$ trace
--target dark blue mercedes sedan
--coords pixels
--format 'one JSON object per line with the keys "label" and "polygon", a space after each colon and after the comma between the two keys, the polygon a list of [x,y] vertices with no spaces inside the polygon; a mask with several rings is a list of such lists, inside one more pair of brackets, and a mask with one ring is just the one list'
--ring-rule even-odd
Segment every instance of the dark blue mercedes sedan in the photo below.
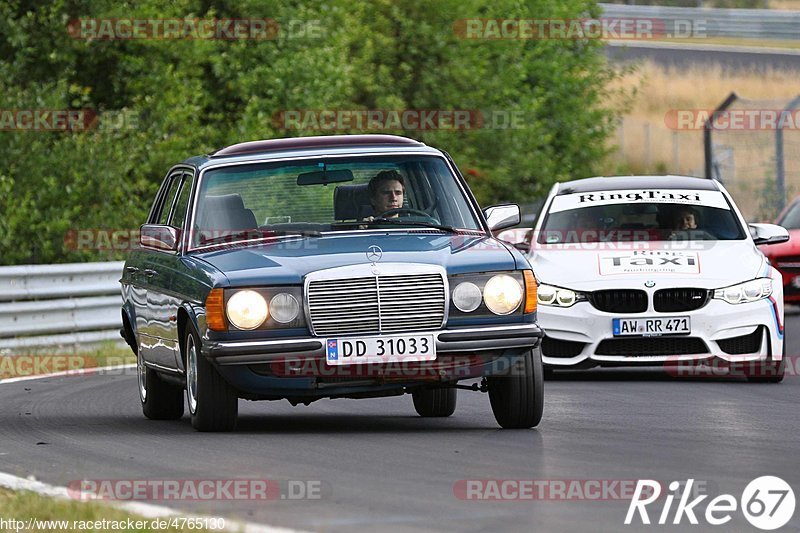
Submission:
{"label": "dark blue mercedes sedan", "polygon": [[543,333],[536,323],[536,282],[527,259],[514,248],[494,238],[492,233],[520,222],[517,205],[491,206],[482,212],[449,154],[410,139],[385,135],[311,137],[247,142],[183,161],[167,173],[140,234],[140,246],[129,255],[122,278],[124,338],[137,355],[139,396],[146,418],[175,420],[184,416],[184,389],[193,427],[206,432],[235,429],[239,400],[286,400],[306,404],[322,398],[364,398],[411,394],[416,412],[425,417],[447,417],[455,411],[457,388],[487,392],[495,418],[503,428],[528,428],[538,425],[543,412],[543,372],[539,345]]}

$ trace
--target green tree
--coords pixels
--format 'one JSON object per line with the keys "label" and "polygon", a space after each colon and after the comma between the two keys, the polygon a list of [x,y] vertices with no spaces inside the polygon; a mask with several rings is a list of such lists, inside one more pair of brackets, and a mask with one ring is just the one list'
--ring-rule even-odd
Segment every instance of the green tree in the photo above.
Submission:
{"label": "green tree", "polygon": [[[283,129],[271,119],[281,110],[368,109],[484,110],[523,117],[519,127],[450,131],[396,131],[448,151],[456,160],[482,204],[504,201],[526,202],[556,181],[591,175],[602,159],[616,112],[608,108],[606,88],[615,75],[602,54],[600,42],[581,40],[496,40],[460,38],[455,29],[457,21],[471,18],[574,19],[599,15],[595,3],[582,0],[422,0],[404,3],[390,0],[247,0],[236,3],[194,0],[123,2],[108,0],[13,0],[0,4],[0,109],[93,109],[105,120],[115,112],[129,120],[82,132],[0,131],[0,264],[39,263],[112,259],[122,255],[111,251],[73,250],[64,240],[70,229],[137,228],[147,214],[155,191],[169,167],[186,157],[245,140],[320,133]],[[274,40],[90,40],[73,38],[68,31],[68,21],[83,18],[272,18],[289,29],[289,21],[309,21],[322,35],[282,34]]]}

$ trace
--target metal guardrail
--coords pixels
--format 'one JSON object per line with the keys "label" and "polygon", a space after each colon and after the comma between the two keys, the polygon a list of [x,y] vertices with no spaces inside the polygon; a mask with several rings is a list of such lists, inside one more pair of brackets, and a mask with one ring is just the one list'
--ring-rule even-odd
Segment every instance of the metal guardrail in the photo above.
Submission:
{"label": "metal guardrail", "polygon": [[55,265],[36,265],[0,267],[0,350],[15,350],[19,349],[92,344],[107,340],[120,340],[119,331],[121,324],[121,295],[119,282],[124,262],[108,262],[104,263],[79,263]]}
{"label": "metal guardrail", "polygon": [[734,9],[682,7],[643,6],[600,3],[603,13],[602,18],[644,18],[657,19],[664,23],[664,30],[668,35],[690,37],[686,33],[688,27],[692,27],[691,21],[695,22],[694,27],[699,30],[702,26],[702,33],[696,37],[720,37],[777,40],[800,40],[800,11],[788,11],[761,9]]}

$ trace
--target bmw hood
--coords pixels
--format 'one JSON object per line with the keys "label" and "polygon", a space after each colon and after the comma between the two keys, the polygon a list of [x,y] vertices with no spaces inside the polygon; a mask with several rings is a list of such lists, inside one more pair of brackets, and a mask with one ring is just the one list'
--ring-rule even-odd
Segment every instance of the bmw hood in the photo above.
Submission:
{"label": "bmw hood", "polygon": [[680,246],[656,246],[652,243],[646,247],[625,244],[613,247],[606,243],[604,247],[591,249],[589,245],[537,245],[531,254],[530,260],[536,276],[540,282],[577,290],[593,290],[605,288],[640,286],[647,282],[654,282],[657,287],[676,287],[719,288],[765,275],[766,262],[762,253],[748,240],[735,241],[708,241],[691,243]]}
{"label": "bmw hood", "polygon": [[358,234],[326,235],[322,237],[294,238],[266,244],[260,243],[237,247],[232,246],[201,253],[196,257],[212,265],[227,277],[231,286],[244,286],[274,284],[301,284],[305,275],[314,271],[346,266],[376,263],[415,263],[442,266],[450,274],[518,269],[514,256],[503,244],[488,236],[445,234],[419,231]]}

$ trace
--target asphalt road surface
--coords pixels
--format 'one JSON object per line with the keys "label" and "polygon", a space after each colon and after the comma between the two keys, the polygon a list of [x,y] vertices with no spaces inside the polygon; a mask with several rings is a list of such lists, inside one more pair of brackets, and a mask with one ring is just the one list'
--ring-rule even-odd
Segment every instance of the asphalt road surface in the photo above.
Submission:
{"label": "asphalt road surface", "polygon": [[[690,527],[685,517],[679,526],[671,525],[677,498],[665,526],[623,525],[629,502],[607,483],[649,478],[666,482],[694,478],[701,494],[731,494],[738,499],[748,482],[763,475],[780,475],[800,497],[800,378],[790,374],[781,385],[756,384],[720,379],[674,379],[656,371],[591,371],[546,382],[545,418],[537,430],[499,430],[492,416],[487,395],[460,390],[458,411],[449,419],[423,419],[416,416],[409,396],[375,400],[330,400],[293,408],[286,402],[240,402],[240,428],[233,434],[203,434],[193,431],[186,416],[179,422],[147,421],[141,416],[134,375],[63,377],[0,385],[0,471],[63,486],[80,479],[190,480],[263,478],[280,482],[311,481],[319,499],[254,501],[152,502],[211,515],[313,531],[391,530],[396,531],[685,531]],[[554,499],[507,501],[463,500],[465,480],[540,480]],[[556,487],[571,480],[606,480],[609,500],[583,499],[576,492],[566,501]],[[701,524],[692,531],[755,531],[738,509],[726,526],[707,526],[701,514],[709,498],[699,506]],[[790,355],[800,352],[800,314],[786,316]],[[473,485],[471,495],[497,496],[489,484]],[[663,498],[648,508],[651,520],[657,521],[665,502]],[[783,531],[800,531],[799,509]]]}

